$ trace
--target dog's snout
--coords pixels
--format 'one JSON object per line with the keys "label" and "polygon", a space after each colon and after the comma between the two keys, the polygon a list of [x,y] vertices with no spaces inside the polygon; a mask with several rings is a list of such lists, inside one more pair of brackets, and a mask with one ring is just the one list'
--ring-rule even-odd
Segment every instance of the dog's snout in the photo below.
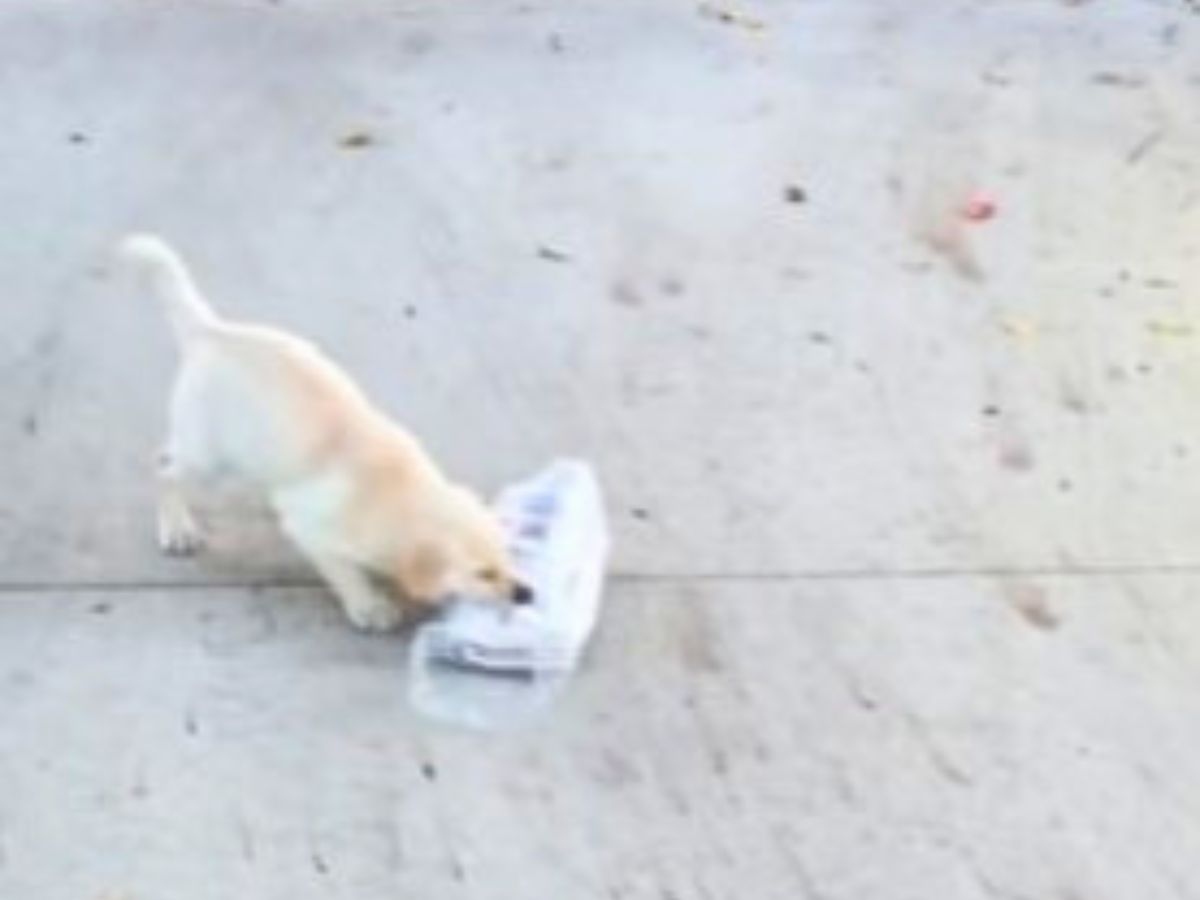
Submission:
{"label": "dog's snout", "polygon": [[519,605],[526,605],[532,603],[534,596],[532,589],[528,586],[522,583],[518,583],[513,586],[512,597],[513,603]]}

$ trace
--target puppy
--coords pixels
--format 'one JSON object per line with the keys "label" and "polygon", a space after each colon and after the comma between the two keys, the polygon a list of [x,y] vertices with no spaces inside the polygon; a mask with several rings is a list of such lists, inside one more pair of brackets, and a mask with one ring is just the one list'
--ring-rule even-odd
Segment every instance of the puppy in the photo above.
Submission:
{"label": "puppy", "polygon": [[198,550],[202,540],[188,503],[188,492],[209,473],[230,472],[264,488],[283,530],[315,567],[339,599],[349,620],[360,629],[387,630],[401,623],[404,608],[379,584],[391,582],[414,604],[435,605],[460,591],[505,602],[529,602],[529,591],[516,581],[498,521],[473,493],[449,481],[415,439],[373,407],[353,382],[312,344],[276,329],[220,319],[203,298],[178,255],[158,237],[134,234],[121,241],[119,255],[144,276],[153,292],[164,302],[181,351],[181,363],[170,398],[168,434],[159,458],[158,542],[166,553],[185,554]]}

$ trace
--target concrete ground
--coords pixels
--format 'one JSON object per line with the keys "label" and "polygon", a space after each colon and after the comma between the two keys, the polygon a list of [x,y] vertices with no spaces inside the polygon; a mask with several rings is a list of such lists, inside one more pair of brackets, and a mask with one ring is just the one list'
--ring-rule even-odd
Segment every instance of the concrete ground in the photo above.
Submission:
{"label": "concrete ground", "polygon": [[[11,0],[0,9],[1,207],[0,412],[0,897],[27,900],[397,898],[725,900],[1162,900],[1200,897],[1200,417],[1200,276],[1200,19],[1185,0],[705,0],[90,3]],[[404,640],[353,634],[259,509],[236,497],[211,506],[212,554],[192,563],[159,559],[152,539],[150,471],[173,354],[159,311],[110,270],[107,245],[131,227],[159,230],[180,245],[225,313],[275,322],[316,338],[462,477],[488,491],[564,452],[593,458],[607,482],[618,546],[605,616],[586,666],[563,702],[531,729],[485,737],[424,722],[406,704]]]}

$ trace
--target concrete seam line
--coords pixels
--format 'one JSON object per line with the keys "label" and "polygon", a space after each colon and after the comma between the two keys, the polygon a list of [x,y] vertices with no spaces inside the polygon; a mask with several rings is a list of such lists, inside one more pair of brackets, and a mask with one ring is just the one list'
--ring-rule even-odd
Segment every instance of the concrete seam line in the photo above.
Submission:
{"label": "concrete seam line", "polygon": [[[1011,578],[1085,578],[1139,576],[1200,576],[1200,564],[1130,564],[1063,567],[986,567],[968,568],[846,569],[784,570],[755,572],[615,572],[608,577],[611,584],[711,583],[866,582],[1000,579]],[[56,581],[47,579],[21,579],[0,581],[0,594],[60,592],[74,593],[127,591],[132,592],[155,591],[324,589],[324,584],[316,578],[298,577],[242,581],[149,579],[105,579]]]}

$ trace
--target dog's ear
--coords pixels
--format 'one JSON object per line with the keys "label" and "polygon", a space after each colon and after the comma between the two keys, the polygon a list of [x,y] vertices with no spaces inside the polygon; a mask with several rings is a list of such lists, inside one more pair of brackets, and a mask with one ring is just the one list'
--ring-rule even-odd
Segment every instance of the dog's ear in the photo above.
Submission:
{"label": "dog's ear", "polygon": [[450,570],[450,559],[442,546],[433,541],[425,541],[414,546],[404,557],[396,577],[403,592],[411,601],[423,604],[434,605],[445,599],[449,590],[448,577]]}

